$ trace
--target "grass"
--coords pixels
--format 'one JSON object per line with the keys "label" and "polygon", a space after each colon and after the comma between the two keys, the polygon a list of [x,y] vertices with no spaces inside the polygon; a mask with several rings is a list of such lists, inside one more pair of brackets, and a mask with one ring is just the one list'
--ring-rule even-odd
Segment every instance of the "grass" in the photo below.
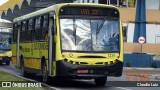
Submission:
{"label": "grass", "polygon": [[0,87],[0,90],[47,90],[43,88],[27,88],[19,87],[21,88],[16,87],[8,88],[4,88]]}
{"label": "grass", "polygon": [[24,80],[20,78],[14,76],[5,72],[0,71],[0,81],[27,81],[25,80]]}
{"label": "grass", "polygon": [[[5,72],[0,71],[0,86],[1,86],[1,81],[20,81],[21,83],[21,80],[23,84],[25,81],[28,82],[26,80],[19,78]],[[14,87],[8,88],[10,87],[4,88],[6,87],[0,87],[0,89],[1,90],[47,90],[45,88],[41,87]]]}

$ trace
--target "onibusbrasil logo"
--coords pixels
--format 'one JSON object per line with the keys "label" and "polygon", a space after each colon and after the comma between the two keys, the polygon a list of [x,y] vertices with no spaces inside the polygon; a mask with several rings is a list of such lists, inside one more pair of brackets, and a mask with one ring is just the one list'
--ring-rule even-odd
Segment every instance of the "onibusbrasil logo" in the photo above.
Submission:
{"label": "onibusbrasil logo", "polygon": [[42,87],[42,83],[30,82],[22,82],[18,81],[20,82],[16,81],[18,82],[14,82],[4,81],[6,82],[1,82],[1,87]]}

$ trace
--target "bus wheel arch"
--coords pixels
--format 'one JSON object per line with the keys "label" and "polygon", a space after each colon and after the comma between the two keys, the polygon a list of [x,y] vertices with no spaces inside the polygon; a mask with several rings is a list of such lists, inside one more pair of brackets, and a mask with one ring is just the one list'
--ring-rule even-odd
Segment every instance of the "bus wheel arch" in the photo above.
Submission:
{"label": "bus wheel arch", "polygon": [[20,57],[20,67],[24,66],[24,59],[22,54]]}
{"label": "bus wheel arch", "polygon": [[25,77],[29,76],[27,75],[29,74],[25,71],[24,58],[22,54],[20,57],[20,63],[21,75]]}
{"label": "bus wheel arch", "polygon": [[46,83],[48,82],[48,75],[47,64],[46,60],[44,56],[42,56],[41,61],[41,67],[42,77],[42,81]]}
{"label": "bus wheel arch", "polygon": [[46,60],[44,56],[42,56],[41,61],[41,70],[42,68],[44,63],[46,63]]}

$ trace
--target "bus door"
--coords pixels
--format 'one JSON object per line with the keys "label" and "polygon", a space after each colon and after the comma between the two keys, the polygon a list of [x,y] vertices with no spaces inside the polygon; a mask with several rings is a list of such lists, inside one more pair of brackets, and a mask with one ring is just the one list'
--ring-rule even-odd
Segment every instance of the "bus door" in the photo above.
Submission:
{"label": "bus door", "polygon": [[53,62],[55,59],[55,49],[54,36],[54,26],[55,28],[54,21],[54,15],[55,13],[54,12],[50,12],[49,15],[49,31],[48,29],[49,33],[48,35],[50,35],[48,37],[49,45],[48,52],[49,52],[48,56],[49,54],[48,59],[48,69],[49,75],[53,75]]}

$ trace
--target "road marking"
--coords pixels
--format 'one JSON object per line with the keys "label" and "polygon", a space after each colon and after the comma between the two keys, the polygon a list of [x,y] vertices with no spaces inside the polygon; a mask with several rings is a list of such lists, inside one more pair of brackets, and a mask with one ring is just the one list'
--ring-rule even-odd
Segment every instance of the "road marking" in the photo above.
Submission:
{"label": "road marking", "polygon": [[117,88],[125,90],[133,90],[131,89],[121,87],[115,87]]}

